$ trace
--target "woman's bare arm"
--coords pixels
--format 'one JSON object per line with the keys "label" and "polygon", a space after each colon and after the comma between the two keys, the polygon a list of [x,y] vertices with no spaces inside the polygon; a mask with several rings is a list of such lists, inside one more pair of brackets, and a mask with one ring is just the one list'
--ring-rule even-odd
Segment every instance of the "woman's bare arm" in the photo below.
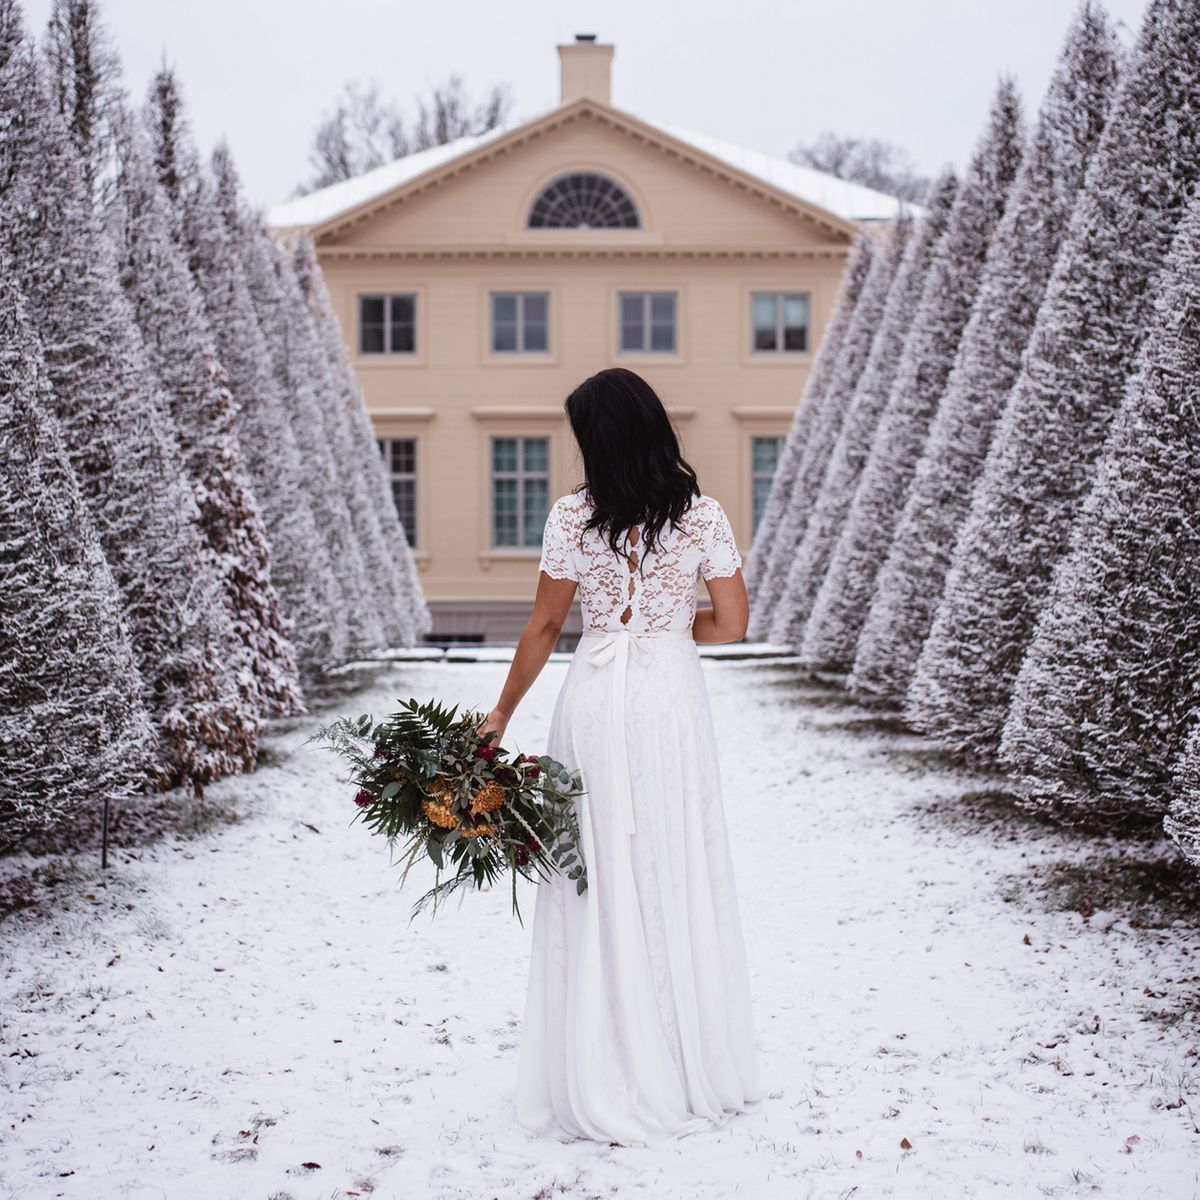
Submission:
{"label": "woman's bare arm", "polygon": [[706,644],[742,641],[747,631],[749,612],[749,600],[740,567],[732,576],[711,578],[705,582],[712,604],[712,609],[698,609],[693,626],[693,637],[696,642]]}
{"label": "woman's bare arm", "polygon": [[496,743],[501,742],[513,712],[541,671],[558,640],[575,595],[577,585],[574,580],[552,578],[544,572],[539,572],[538,585],[530,617],[520,636],[509,671],[498,702],[478,729],[480,735],[497,731]]}

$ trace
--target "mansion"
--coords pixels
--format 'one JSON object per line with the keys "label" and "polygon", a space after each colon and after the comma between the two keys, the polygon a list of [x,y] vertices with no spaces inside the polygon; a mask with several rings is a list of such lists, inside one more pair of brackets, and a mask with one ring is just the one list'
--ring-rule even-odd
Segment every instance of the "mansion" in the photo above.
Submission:
{"label": "mansion", "polygon": [[745,555],[839,286],[848,250],[862,226],[888,224],[900,210],[896,198],[754,150],[636,116],[610,103],[611,46],[583,35],[561,47],[561,103],[534,118],[408,156],[272,209],[272,228],[310,232],[362,386],[434,620],[434,641],[513,641],[528,615],[548,505],[582,481],[582,466],[562,405],[580,380],[606,366],[625,365],[641,373],[661,395],[703,490],[723,503]]}

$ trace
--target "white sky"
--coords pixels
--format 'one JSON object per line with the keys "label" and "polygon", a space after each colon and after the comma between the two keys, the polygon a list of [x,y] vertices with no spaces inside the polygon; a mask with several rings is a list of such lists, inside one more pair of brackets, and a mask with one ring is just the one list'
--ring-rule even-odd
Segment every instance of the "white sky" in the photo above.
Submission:
{"label": "white sky", "polygon": [[[376,79],[411,112],[411,98],[457,72],[475,97],[493,83],[511,84],[514,117],[529,116],[558,102],[558,44],[586,31],[615,44],[612,99],[616,106],[781,155],[828,128],[847,134],[881,137],[907,148],[919,169],[931,174],[947,161],[963,166],[981,129],[998,75],[1015,74],[1031,115],[1037,109],[1077,0],[737,0],[604,0],[525,0],[501,7],[492,0],[422,0],[207,0],[196,4],[140,0],[108,0],[104,10],[132,92],[140,101],[152,73],[165,58],[178,72],[195,132],[205,152],[224,134],[252,199],[266,206],[284,200],[309,173],[308,152],[316,124],[349,79]],[[1148,0],[1107,0],[1127,45],[1135,35]],[[27,19],[40,38],[52,0],[26,0]]]}

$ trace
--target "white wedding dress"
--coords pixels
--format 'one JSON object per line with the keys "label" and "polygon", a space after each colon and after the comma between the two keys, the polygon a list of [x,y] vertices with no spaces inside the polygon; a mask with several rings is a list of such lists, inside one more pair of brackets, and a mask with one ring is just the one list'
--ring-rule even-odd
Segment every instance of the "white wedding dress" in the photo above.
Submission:
{"label": "white wedding dress", "polygon": [[[714,498],[700,495],[677,528],[668,525],[637,571],[593,529],[580,536],[592,508],[585,490],[556,500],[545,523],[540,570],[577,582],[585,631],[571,659],[551,720],[546,753],[581,773],[585,794],[577,801],[588,887],[580,896],[573,881],[557,874],[537,884],[530,966],[515,1096],[517,1119],[527,1130],[653,1147],[719,1124],[761,1103],[745,950],[726,827],[709,699],[692,631],[698,579],[732,575],[742,564],[726,514]],[[640,559],[640,531],[621,543]]]}

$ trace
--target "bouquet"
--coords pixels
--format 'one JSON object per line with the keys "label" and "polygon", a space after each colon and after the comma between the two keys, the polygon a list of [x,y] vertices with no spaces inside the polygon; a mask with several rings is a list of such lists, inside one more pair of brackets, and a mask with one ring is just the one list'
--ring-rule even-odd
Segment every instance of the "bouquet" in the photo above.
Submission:
{"label": "bouquet", "polygon": [[513,910],[521,921],[516,888],[517,876],[547,878],[552,870],[576,880],[577,894],[587,887],[586,867],[582,861],[574,797],[583,794],[581,777],[552,758],[508,753],[495,744],[495,731],[480,737],[476,731],[486,715],[409,699],[384,720],[342,718],[320,729],[310,740],[328,743],[350,766],[349,782],[357,786],[355,820],[361,820],[373,833],[384,835],[391,850],[403,839],[404,880],[415,861],[428,856],[436,868],[435,885],[413,905],[410,921],[426,906],[469,884],[480,890],[508,870],[511,876]]}

